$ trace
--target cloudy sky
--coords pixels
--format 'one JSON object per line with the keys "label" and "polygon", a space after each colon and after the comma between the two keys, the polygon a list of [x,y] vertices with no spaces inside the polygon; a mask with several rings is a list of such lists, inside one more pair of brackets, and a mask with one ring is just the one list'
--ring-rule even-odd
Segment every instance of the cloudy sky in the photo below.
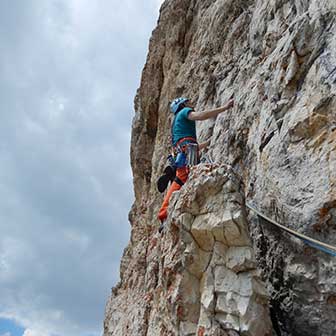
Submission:
{"label": "cloudy sky", "polygon": [[129,225],[127,219],[133,196],[129,156],[129,148],[134,95],[139,84],[141,71],[145,61],[150,34],[157,21],[160,0],[94,0],[1,0],[0,5],[0,212],[0,336],[92,336],[101,334],[105,303],[112,287],[118,281],[120,256],[129,239]]}

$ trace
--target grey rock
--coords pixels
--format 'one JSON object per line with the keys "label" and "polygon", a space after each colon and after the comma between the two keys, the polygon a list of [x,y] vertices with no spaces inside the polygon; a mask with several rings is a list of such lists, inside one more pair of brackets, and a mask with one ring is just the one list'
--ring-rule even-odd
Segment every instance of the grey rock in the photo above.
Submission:
{"label": "grey rock", "polygon": [[[196,335],[227,335],[232,332],[249,335],[271,334],[267,296],[269,292],[274,329],[281,335],[334,336],[336,328],[336,294],[335,282],[336,260],[299,242],[259,219],[252,213],[246,215],[244,201],[252,202],[265,214],[293,229],[330,244],[336,245],[336,126],[335,115],[336,93],[336,2],[332,0],[166,0],[161,7],[159,22],[151,37],[148,55],[135,101],[135,113],[132,132],[131,158],[134,180],[135,201],[129,216],[132,227],[130,243],[125,250],[121,264],[121,278],[107,302],[103,336],[179,335],[181,320],[187,333],[197,325]],[[215,119],[197,124],[199,140],[212,139],[206,154],[215,162],[212,166],[202,164],[191,171],[189,180],[171,200],[166,232],[162,238],[157,233],[157,215],[162,199],[156,190],[155,182],[162,171],[170,145],[169,135],[172,116],[168,112],[169,101],[178,96],[190,96],[194,102],[196,111],[213,108],[226,102],[234,92],[234,108]],[[192,248],[196,260],[188,264],[184,252],[194,242],[199,249],[210,254],[209,265],[197,256],[199,250]],[[219,304],[212,289],[203,286],[204,275],[213,271],[215,288],[221,288]],[[224,279],[232,271],[236,284],[218,282],[215,277]],[[256,260],[247,252],[252,246]],[[254,266],[255,261],[259,271],[262,283]],[[224,313],[224,309],[241,314]],[[247,307],[243,298],[250,298]],[[236,175],[226,165],[232,166]],[[260,325],[256,321],[267,321]]]}

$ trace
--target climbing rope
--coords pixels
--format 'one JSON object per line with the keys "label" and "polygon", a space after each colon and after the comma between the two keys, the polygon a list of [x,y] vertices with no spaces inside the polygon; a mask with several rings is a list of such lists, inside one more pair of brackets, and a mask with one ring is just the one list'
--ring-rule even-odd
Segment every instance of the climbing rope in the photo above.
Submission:
{"label": "climbing rope", "polygon": [[[253,205],[246,203],[247,208],[256,213],[260,217],[264,218],[268,222],[283,230],[301,240],[305,243],[314,248],[331,255],[336,257],[336,247],[319,241],[309,237],[294,230],[284,226],[276,222],[262,213],[256,209]],[[228,171],[228,176],[230,180],[237,184],[242,183],[242,178],[238,172],[230,165],[226,164]],[[203,154],[204,160],[203,162],[210,164],[215,164],[211,157],[208,153],[205,154]]]}
{"label": "climbing rope", "polygon": [[330,245],[319,241],[304,235],[280,224],[263,214],[250,204],[247,203],[246,206],[260,217],[264,219],[268,222],[274,225],[282,230],[287,232],[292,235],[301,240],[312,247],[329,254],[333,256],[336,256],[336,247]]}

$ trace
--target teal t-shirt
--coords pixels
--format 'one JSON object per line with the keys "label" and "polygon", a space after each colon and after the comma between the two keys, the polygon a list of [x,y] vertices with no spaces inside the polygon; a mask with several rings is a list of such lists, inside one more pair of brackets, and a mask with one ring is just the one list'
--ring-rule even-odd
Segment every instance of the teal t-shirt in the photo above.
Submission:
{"label": "teal t-shirt", "polygon": [[185,137],[192,137],[196,139],[196,125],[195,121],[191,120],[188,119],[188,114],[193,110],[187,106],[180,111],[177,114],[174,120],[174,123],[172,127],[172,133],[173,145],[177,145],[175,144],[181,139]]}

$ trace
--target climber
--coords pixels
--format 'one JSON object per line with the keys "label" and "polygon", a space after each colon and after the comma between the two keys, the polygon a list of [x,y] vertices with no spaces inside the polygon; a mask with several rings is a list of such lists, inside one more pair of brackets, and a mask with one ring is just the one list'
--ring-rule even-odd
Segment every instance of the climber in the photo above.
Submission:
{"label": "climber", "polygon": [[180,97],[174,100],[170,106],[171,111],[175,116],[172,127],[172,144],[173,150],[176,154],[175,162],[176,168],[176,177],[170,186],[159,211],[158,218],[161,223],[159,228],[159,232],[163,231],[164,222],[167,217],[167,209],[169,204],[169,200],[173,192],[179,190],[187,180],[189,171],[186,161],[187,161],[186,152],[191,144],[198,146],[198,150],[205,148],[210,144],[210,140],[204,143],[198,145],[196,135],[196,125],[195,121],[203,121],[215,117],[219,114],[229,109],[233,106],[234,100],[230,99],[223,107],[211,110],[199,112],[195,112],[189,99]]}

